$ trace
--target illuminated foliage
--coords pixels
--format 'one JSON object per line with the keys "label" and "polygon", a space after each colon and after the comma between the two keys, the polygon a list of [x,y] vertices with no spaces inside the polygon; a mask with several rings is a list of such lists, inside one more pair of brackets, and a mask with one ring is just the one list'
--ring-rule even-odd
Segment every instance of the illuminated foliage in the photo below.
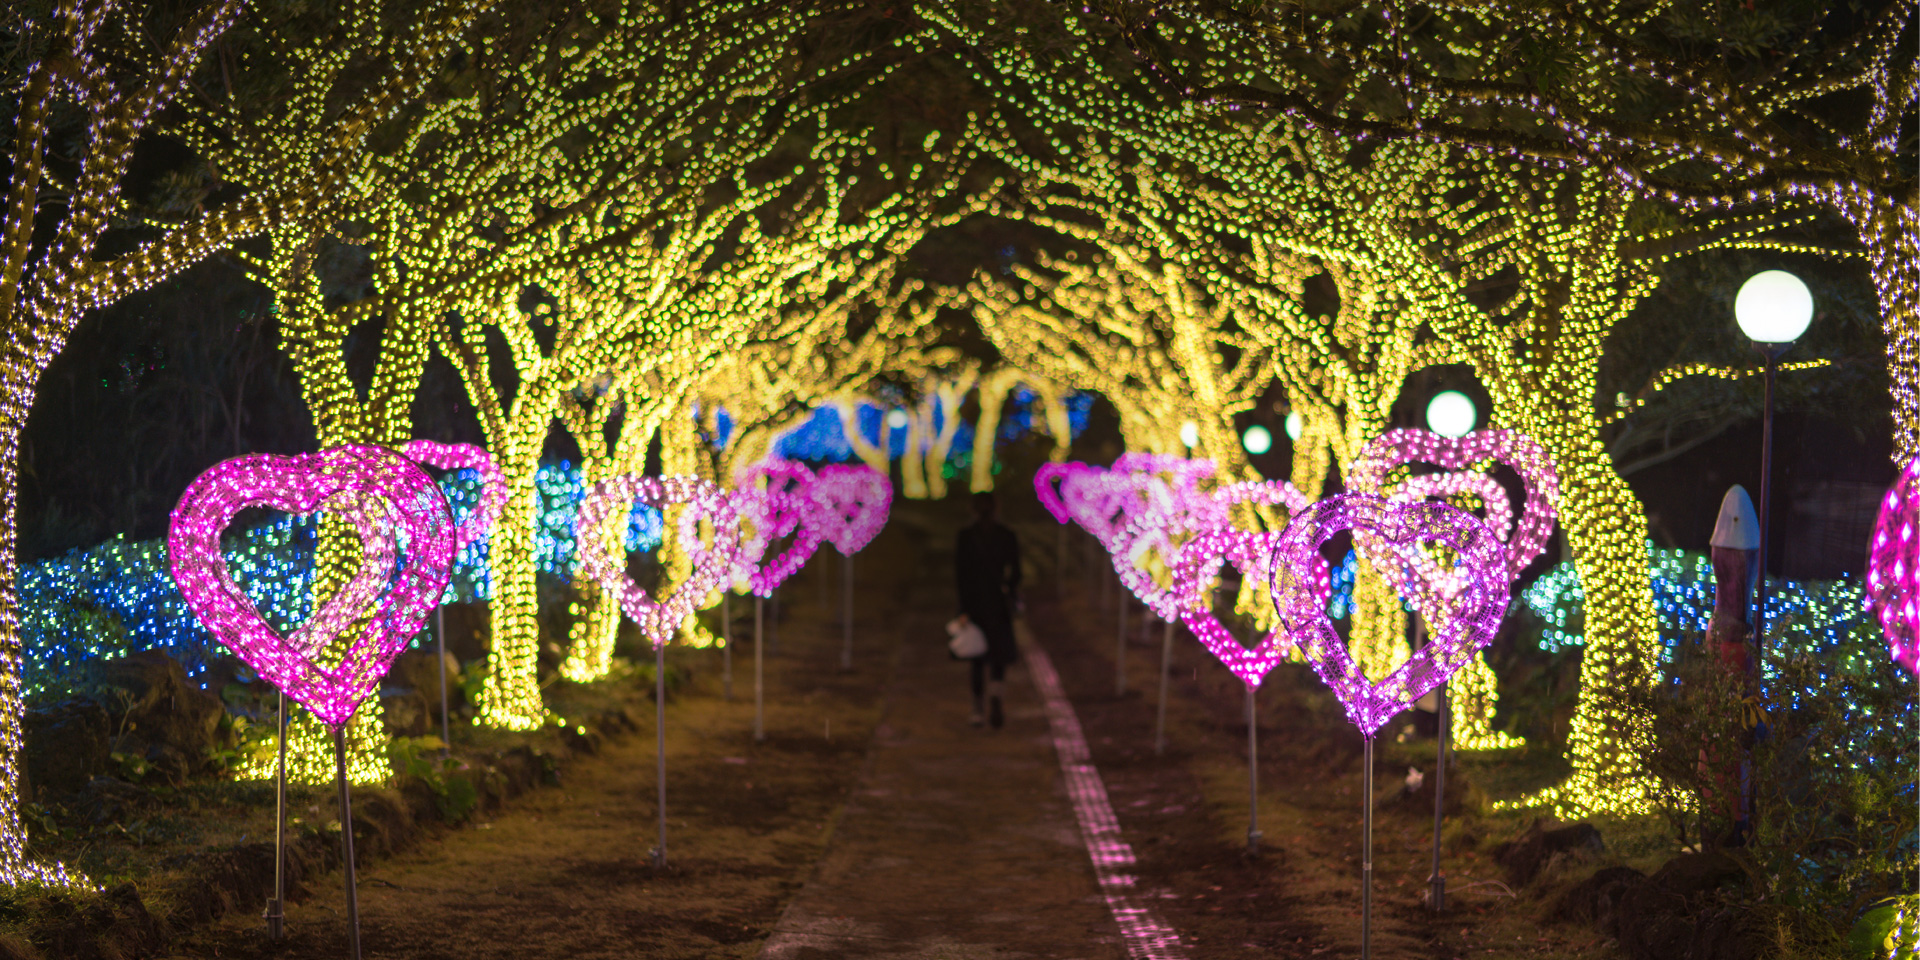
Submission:
{"label": "illuminated foliage", "polygon": [[1851,226],[1872,271],[1881,306],[1896,418],[1896,460],[1920,456],[1920,213],[1913,184],[1913,130],[1920,94],[1912,53],[1919,24],[1915,0],[1889,0],[1872,9],[1822,7],[1799,17],[1749,5],[1740,14],[1705,5],[1523,4],[1483,0],[1425,12],[1416,25],[1393,5],[1287,6],[1198,1],[1146,10],[1119,2],[1106,12],[1149,66],[1142,73],[1166,93],[1229,113],[1271,111],[1362,141],[1408,140],[1459,146],[1483,156],[1593,172],[1626,191],[1689,211],[1790,212],[1815,204]]}

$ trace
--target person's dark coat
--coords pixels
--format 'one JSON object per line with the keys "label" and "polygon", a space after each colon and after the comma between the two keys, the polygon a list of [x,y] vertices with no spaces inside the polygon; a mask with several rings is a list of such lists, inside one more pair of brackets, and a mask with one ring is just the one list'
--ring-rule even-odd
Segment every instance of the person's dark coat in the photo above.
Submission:
{"label": "person's dark coat", "polygon": [[1013,530],[990,520],[966,527],[958,534],[955,553],[956,583],[962,612],[981,629],[988,642],[987,661],[1009,664],[1018,657],[1012,626],[1014,600],[1022,575],[1019,545]]}

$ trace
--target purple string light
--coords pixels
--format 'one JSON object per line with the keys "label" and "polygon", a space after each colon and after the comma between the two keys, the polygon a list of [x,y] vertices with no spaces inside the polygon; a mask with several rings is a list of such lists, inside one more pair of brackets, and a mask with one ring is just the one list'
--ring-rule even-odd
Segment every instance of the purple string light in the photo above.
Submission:
{"label": "purple string light", "polygon": [[[432,479],[411,460],[383,447],[354,444],[298,456],[249,455],[220,462],[196,478],[184,492],[171,517],[168,545],[171,572],[190,610],[209,632],[258,674],[334,729],[343,726],[378,684],[436,606],[451,577],[456,535],[450,508]],[[364,557],[351,579],[301,626],[283,636],[268,625],[229,572],[220,545],[221,534],[241,510],[256,506],[297,514],[332,511],[350,523],[361,539]],[[358,624],[337,664],[322,665],[321,655]]]}
{"label": "purple string light", "polygon": [[1867,603],[1875,611],[1889,645],[1892,659],[1907,670],[1920,675],[1920,456],[1910,461],[1884,499],[1872,536],[1866,585]]}
{"label": "purple string light", "polygon": [[[578,557],[583,571],[620,600],[622,610],[657,647],[664,646],[707,594],[726,583],[738,548],[740,521],[727,495],[712,484],[698,478],[679,476],[656,478],[624,474],[596,483],[583,499],[576,524]],[[592,532],[605,530],[609,517],[627,515],[636,499],[660,510],[665,517],[668,506],[683,505],[676,531],[679,546],[692,563],[687,577],[665,599],[657,599],[627,576],[622,563],[616,563],[607,538]],[[704,521],[711,523],[711,543],[702,542],[698,525]]]}
{"label": "purple string light", "polygon": [[[1484,522],[1464,510],[1435,502],[1396,502],[1375,495],[1351,493],[1320,500],[1301,513],[1284,530],[1274,548],[1271,563],[1273,599],[1283,634],[1298,648],[1342,704],[1350,719],[1368,739],[1395,715],[1444,682],[1493,639],[1509,602],[1506,549]],[[1330,621],[1320,585],[1329,574],[1319,549],[1336,534],[1350,530],[1357,540],[1365,535],[1401,555],[1431,542],[1452,552],[1460,579],[1458,593],[1444,598],[1445,616],[1437,618],[1430,642],[1378,684],[1367,680]],[[1403,595],[1440,594],[1419,580],[1420,574],[1411,563],[1382,564]]]}

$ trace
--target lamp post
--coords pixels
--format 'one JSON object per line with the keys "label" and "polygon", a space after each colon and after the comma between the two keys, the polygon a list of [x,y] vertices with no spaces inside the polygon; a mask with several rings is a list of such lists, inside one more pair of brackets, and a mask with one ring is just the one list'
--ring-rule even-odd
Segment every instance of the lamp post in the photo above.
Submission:
{"label": "lamp post", "polygon": [[[1449,755],[1448,685],[1444,682],[1435,690],[1436,744],[1434,826],[1432,865],[1429,879],[1428,908],[1436,912],[1445,910],[1446,886],[1442,865],[1442,833],[1444,817],[1445,778]],[[1459,391],[1450,390],[1434,395],[1425,412],[1429,429],[1436,434],[1452,438],[1462,437],[1471,432],[1477,424],[1477,410],[1471,398]],[[1425,623],[1415,619],[1416,642],[1423,645],[1426,639]]]}
{"label": "lamp post", "polygon": [[1758,508],[1759,541],[1756,576],[1757,584],[1753,615],[1756,665],[1760,662],[1766,638],[1765,608],[1771,497],[1771,464],[1774,382],[1778,358],[1806,331],[1812,318],[1813,304],[1810,292],[1802,281],[1786,271],[1768,270],[1750,277],[1739,290],[1734,305],[1737,324],[1764,358],[1764,396],[1760,494]]}

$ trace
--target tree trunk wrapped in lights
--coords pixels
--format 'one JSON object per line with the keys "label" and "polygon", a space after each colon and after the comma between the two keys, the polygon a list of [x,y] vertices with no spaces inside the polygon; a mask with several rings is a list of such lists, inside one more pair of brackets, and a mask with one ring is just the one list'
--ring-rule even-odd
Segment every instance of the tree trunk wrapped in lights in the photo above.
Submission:
{"label": "tree trunk wrapped in lights", "polygon": [[[58,865],[33,862],[26,855],[18,792],[22,759],[21,645],[16,546],[20,440],[42,375],[86,313],[171,276],[236,239],[258,233],[266,225],[262,203],[250,196],[195,216],[115,259],[95,259],[111,220],[133,212],[122,192],[135,144],[160,112],[174,103],[210,45],[238,19],[243,5],[232,0],[210,3],[185,21],[170,41],[139,52],[145,71],[133,77],[119,72],[126,59],[106,49],[105,36],[124,27],[133,35],[144,33],[145,25],[114,23],[111,7],[67,1],[24,25],[18,49],[35,52],[11,101],[15,113],[0,230],[0,327],[6,331],[0,374],[0,883],[83,887],[87,882]],[[50,182],[46,150],[64,113],[84,121],[72,132],[81,167],[71,182]],[[57,223],[42,221],[42,210],[63,209]],[[36,233],[46,245],[35,249]]]}

